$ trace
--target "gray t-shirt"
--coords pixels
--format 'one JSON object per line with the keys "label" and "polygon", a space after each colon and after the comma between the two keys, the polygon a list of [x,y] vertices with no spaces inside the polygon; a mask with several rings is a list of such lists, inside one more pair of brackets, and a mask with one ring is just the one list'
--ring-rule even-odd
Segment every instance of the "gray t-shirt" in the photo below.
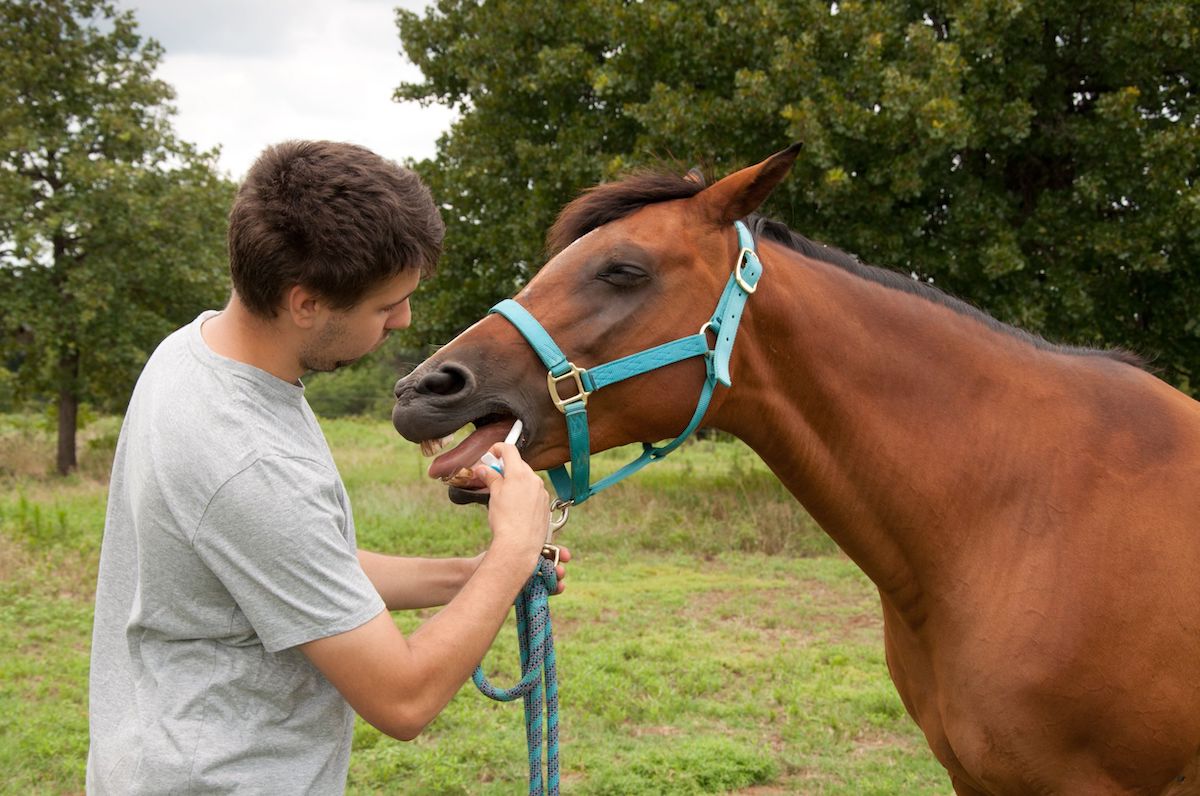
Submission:
{"label": "gray t-shirt", "polygon": [[212,352],[200,336],[201,323],[216,313],[207,312],[163,341],[148,362],[136,386],[122,428],[113,468],[98,580],[90,678],[90,749],[87,767],[88,793],[121,795],[151,793],[342,794],[348,769],[354,714],[343,698],[294,646],[356,628],[386,609],[358,562],[350,504],[324,438],[299,386]]}

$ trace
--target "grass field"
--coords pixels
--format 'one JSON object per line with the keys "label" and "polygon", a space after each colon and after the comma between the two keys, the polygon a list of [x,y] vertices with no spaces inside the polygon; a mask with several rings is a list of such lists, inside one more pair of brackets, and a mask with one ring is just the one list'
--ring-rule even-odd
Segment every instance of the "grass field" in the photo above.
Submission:
{"label": "grass field", "polygon": [[[691,442],[676,454],[576,510],[561,538],[574,552],[568,592],[552,603],[561,689],[563,791],[580,794],[949,794],[952,790],[886,677],[877,596],[869,582],[813,524],[749,450],[737,442]],[[115,418],[97,419],[82,434],[81,474],[62,480],[44,474],[54,449],[46,428],[25,418],[0,417],[0,715],[0,794],[81,794],[87,745],[87,678],[92,599],[104,509],[104,481],[118,424]],[[356,731],[348,790],[352,794],[523,794],[525,754],[520,704],[494,704],[467,685],[418,740],[395,742],[360,721]],[[483,508],[450,506],[441,486],[424,479],[424,461],[383,422],[340,420],[323,424],[354,504],[361,547],[410,555],[461,555],[477,553],[488,539]],[[515,634],[510,620],[484,664],[495,682],[507,686],[517,674]],[[423,620],[421,613],[396,615],[406,630]],[[606,453],[599,468],[618,466],[618,457]]]}

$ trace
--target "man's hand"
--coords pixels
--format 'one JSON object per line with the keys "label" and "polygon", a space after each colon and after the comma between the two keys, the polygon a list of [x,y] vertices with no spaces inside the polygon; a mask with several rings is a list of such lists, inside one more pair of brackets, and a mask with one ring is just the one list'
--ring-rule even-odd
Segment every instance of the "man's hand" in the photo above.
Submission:
{"label": "man's hand", "polygon": [[[503,462],[504,474],[498,473],[490,467],[481,465],[474,467],[474,475],[485,483],[491,496],[489,503],[489,522],[493,530],[494,539],[499,541],[498,522],[502,528],[506,522],[529,523],[530,538],[537,542],[537,555],[546,542],[546,532],[549,527],[549,497],[539,476],[524,462],[515,446],[497,442],[489,451]],[[566,547],[560,546],[559,565],[555,568],[558,584],[554,594],[561,594],[565,589],[566,570],[564,566],[571,558],[571,553]],[[506,489],[509,493],[506,498],[497,499]],[[537,483],[536,487],[529,479],[530,475]],[[524,504],[520,501],[532,501]]]}
{"label": "man's hand", "polygon": [[496,443],[489,451],[503,463],[503,475],[483,464],[474,466],[474,475],[483,481],[489,493],[488,516],[493,535],[492,551],[514,552],[528,562],[528,570],[531,574],[546,540],[549,527],[549,498],[542,480],[523,460],[514,444]]}

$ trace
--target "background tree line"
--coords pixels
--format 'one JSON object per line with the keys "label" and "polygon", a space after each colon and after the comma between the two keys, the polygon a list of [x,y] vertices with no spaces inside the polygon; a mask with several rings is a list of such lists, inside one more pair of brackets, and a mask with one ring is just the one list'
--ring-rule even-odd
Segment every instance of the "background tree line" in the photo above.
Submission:
{"label": "background tree line", "polygon": [[116,412],[124,408],[138,373],[156,343],[203,308],[223,302],[227,294],[224,273],[224,221],[233,188],[216,170],[214,153],[202,153],[176,136],[171,125],[173,89],[153,76],[163,49],[139,35],[132,12],[117,13],[111,4],[94,0],[0,0],[0,365],[0,400],[10,408],[34,405],[58,416],[57,469],[64,474],[76,466],[76,418],[83,401]]}
{"label": "background tree line", "polygon": [[717,176],[756,161],[798,139],[806,145],[791,175],[764,210],[809,236],[930,281],[998,317],[1061,342],[1130,348],[1151,357],[1164,378],[1190,392],[1200,374],[1200,5],[1192,0],[874,0],[749,0],[732,4],[721,0],[596,0],[546,5],[535,0],[441,0],[423,15],[398,12],[402,43],[426,79],[398,87],[397,97],[453,105],[462,115],[422,171],[445,206],[447,253],[427,311],[416,316],[428,339],[446,338],[526,280],[542,262],[541,238],[559,209],[583,187],[665,159],[681,169],[699,163]]}
{"label": "background tree line", "polygon": [[[425,80],[399,85],[396,97],[454,106],[460,118],[440,141],[436,159],[415,164],[443,205],[448,231],[441,275],[423,289],[407,349],[444,341],[530,277],[542,263],[542,238],[558,210],[582,189],[642,165],[701,166],[719,176],[799,140],[806,144],[792,176],[774,195],[765,211],[810,236],[934,283],[999,317],[1061,342],[1127,347],[1152,357],[1165,379],[1191,392],[1200,373],[1200,96],[1200,5],[1191,0],[994,0],[834,2],[827,0],[595,0],[546,4],[534,0],[439,0],[422,14],[396,12],[402,46]],[[226,298],[224,219],[234,188],[216,170],[215,153],[198,151],[173,133],[170,87],[153,76],[163,49],[138,33],[134,16],[100,0],[0,0],[0,410],[38,404],[58,414],[60,471],[73,467],[75,415],[81,402],[120,412],[145,359],[163,335]],[[328,381],[360,391],[364,382],[387,381],[390,365],[377,362]],[[352,411],[374,403],[331,388],[331,410]]]}

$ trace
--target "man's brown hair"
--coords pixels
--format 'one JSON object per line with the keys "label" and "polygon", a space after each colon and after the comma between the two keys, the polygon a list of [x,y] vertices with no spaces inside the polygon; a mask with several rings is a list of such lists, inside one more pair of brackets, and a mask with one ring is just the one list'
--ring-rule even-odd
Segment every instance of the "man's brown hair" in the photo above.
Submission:
{"label": "man's brown hair", "polygon": [[429,191],[416,174],[357,145],[320,141],[288,141],[267,148],[254,163],[238,191],[229,218],[228,244],[231,275],[236,294],[252,313],[270,319],[276,315],[284,290],[297,284],[312,289],[338,309],[348,309],[381,282],[415,266],[424,277],[432,273],[441,254],[444,226]]}

